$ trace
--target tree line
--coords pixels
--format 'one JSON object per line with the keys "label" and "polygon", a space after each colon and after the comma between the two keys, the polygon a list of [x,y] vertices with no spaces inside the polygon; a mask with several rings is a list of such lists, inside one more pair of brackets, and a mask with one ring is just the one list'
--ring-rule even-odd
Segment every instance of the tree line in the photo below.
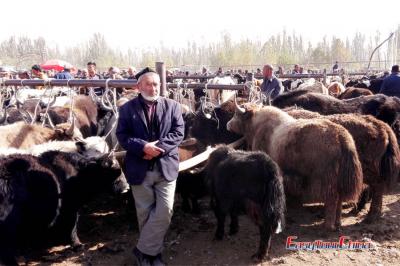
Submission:
{"label": "tree line", "polygon": [[[284,31],[271,36],[264,42],[245,39],[234,41],[229,33],[223,32],[219,41],[203,45],[189,41],[186,47],[182,48],[166,47],[161,44],[157,47],[149,49],[130,48],[124,51],[111,47],[102,33],[96,33],[87,41],[62,49],[57,46],[50,46],[43,37],[34,39],[22,36],[12,36],[0,42],[0,64],[14,66],[18,69],[29,68],[34,64],[43,62],[48,59],[62,59],[69,62],[78,67],[84,67],[88,61],[95,61],[99,69],[106,69],[111,66],[126,67],[131,65],[136,67],[153,66],[156,61],[164,61],[168,67],[176,67],[188,70],[197,71],[203,66],[214,68],[220,66],[228,68],[239,67],[252,70],[266,63],[284,66],[299,64],[311,69],[317,69],[330,68],[335,61],[339,61],[341,66],[350,69],[361,69],[367,66],[371,52],[385,37],[378,31],[368,37],[359,31],[351,38],[342,39],[334,36],[329,38],[325,36],[314,45],[303,39],[301,35]],[[391,63],[396,63],[400,55],[400,24],[393,37],[380,49],[374,54],[372,66],[380,69],[389,68]]]}

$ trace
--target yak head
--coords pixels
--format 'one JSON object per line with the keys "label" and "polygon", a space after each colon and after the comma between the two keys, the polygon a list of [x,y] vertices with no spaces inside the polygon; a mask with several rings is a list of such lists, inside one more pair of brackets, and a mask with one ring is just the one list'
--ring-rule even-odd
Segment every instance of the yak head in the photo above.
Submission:
{"label": "yak head", "polygon": [[195,116],[192,122],[192,126],[190,130],[190,135],[206,145],[212,145],[222,143],[230,143],[238,139],[240,136],[232,132],[227,131],[226,126],[227,122],[233,117],[235,110],[235,105],[233,101],[229,100],[218,106],[208,107],[210,106],[200,106],[200,110],[197,111]]}
{"label": "yak head", "polygon": [[69,123],[65,123],[59,124],[54,127],[55,135],[55,139],[58,140],[69,140],[78,138],[82,139],[83,137],[81,133],[77,127],[75,127],[75,119],[73,119],[71,124]]}
{"label": "yak head", "polygon": [[254,104],[249,103],[244,105],[240,106],[237,104],[235,104],[235,112],[233,118],[227,123],[226,127],[228,131],[241,135],[244,135],[248,129],[247,126],[249,121],[252,117],[255,111],[261,108],[261,106]]}
{"label": "yak head", "polygon": [[94,184],[98,183],[98,182],[102,183],[107,187],[110,182],[112,183],[113,187],[113,191],[118,194],[127,192],[129,188],[126,178],[124,174],[121,169],[121,167],[115,156],[113,152],[110,153],[106,142],[103,138],[99,137],[89,137],[84,140],[76,142],[77,150],[79,154],[83,155],[86,159],[81,161],[84,169],[88,172],[88,176],[93,179]]}

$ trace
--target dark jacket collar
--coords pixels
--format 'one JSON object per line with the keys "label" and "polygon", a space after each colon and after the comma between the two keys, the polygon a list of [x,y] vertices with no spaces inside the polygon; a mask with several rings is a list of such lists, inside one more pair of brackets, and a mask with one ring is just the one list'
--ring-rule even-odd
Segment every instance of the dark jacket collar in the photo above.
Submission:
{"label": "dark jacket collar", "polygon": [[[147,122],[143,108],[143,104],[146,104],[145,100],[142,95],[139,94],[138,99],[138,104],[135,104],[134,106],[135,110],[140,117],[146,128],[148,131],[148,127]],[[155,101],[157,104],[155,116],[159,123],[159,125],[162,120],[163,111],[164,109],[164,105],[163,101],[165,100],[161,96]]]}
{"label": "dark jacket collar", "polygon": [[264,77],[263,81],[264,79],[264,83],[266,81],[272,82],[272,79],[273,81],[276,77],[274,74],[269,78]]}

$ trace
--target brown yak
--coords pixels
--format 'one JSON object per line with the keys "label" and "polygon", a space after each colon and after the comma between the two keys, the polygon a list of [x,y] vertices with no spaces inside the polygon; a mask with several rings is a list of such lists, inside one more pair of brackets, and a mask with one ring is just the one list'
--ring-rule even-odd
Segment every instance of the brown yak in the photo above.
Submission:
{"label": "brown yak", "polygon": [[369,115],[344,114],[324,116],[317,113],[299,109],[288,110],[288,114],[297,119],[301,118],[306,119],[314,119],[316,118],[327,119],[346,128],[352,136],[355,142],[357,150],[363,171],[364,183],[370,186],[372,194],[372,203],[365,222],[371,222],[382,215],[382,202],[384,189],[390,189],[396,183],[400,168],[400,153],[396,137],[390,127],[385,123]]}
{"label": "brown yak", "polygon": [[81,133],[74,127],[74,123],[71,125],[66,123],[57,125],[54,129],[43,127],[37,124],[27,124],[24,122],[16,122],[16,123],[4,126],[0,126],[0,148],[11,148],[9,147],[24,149],[28,148],[34,145],[43,143],[47,142],[51,140],[70,140],[74,138],[82,138]]}
{"label": "brown yak", "polygon": [[244,135],[246,141],[250,146],[252,150],[261,150],[266,152],[280,167],[283,173],[286,191],[289,195],[302,196],[303,202],[323,202],[325,206],[325,228],[332,230],[341,225],[341,210],[343,201],[356,201],[362,189],[363,179],[361,166],[353,139],[346,129],[339,125],[326,120],[320,119],[315,121],[306,119],[297,120],[278,108],[270,106],[263,108],[248,104],[242,108],[238,107],[233,118],[227,124],[228,130]]}
{"label": "brown yak", "polygon": [[[97,106],[89,96],[82,95],[74,96],[73,109],[73,113],[76,120],[76,126],[81,132],[84,138],[97,135],[98,120],[98,113]],[[54,106],[49,109],[48,113],[52,121],[56,125],[61,123],[65,123],[68,121],[70,113],[70,106],[61,107],[59,106]]]}
{"label": "brown yak", "polygon": [[301,91],[294,91],[279,95],[272,101],[272,105],[280,108],[284,108],[292,106],[297,106],[307,110],[317,112],[324,115],[327,115],[343,113],[352,113],[369,114],[386,123],[393,129],[398,141],[400,141],[400,122],[398,117],[400,112],[400,99],[396,97],[392,97],[381,94],[362,96],[350,99],[340,100],[331,96],[308,92],[308,91],[303,90]]}
{"label": "brown yak", "polygon": [[338,99],[349,99],[358,97],[363,96],[373,95],[373,94],[370,90],[362,88],[355,88],[351,87],[349,88],[348,88],[342,93],[337,96]]}

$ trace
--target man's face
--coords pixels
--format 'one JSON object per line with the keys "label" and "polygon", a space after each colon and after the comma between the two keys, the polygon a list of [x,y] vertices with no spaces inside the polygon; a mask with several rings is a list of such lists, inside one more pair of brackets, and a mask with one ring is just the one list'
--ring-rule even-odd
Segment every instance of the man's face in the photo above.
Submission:
{"label": "man's face", "polygon": [[160,92],[160,79],[158,75],[154,73],[149,73],[151,74],[145,74],[142,78],[138,84],[138,88],[141,94],[148,97],[158,97]]}
{"label": "man's face", "polygon": [[128,70],[128,74],[131,76],[135,75],[136,71],[132,68],[129,68]]}
{"label": "man's face", "polygon": [[94,75],[92,74],[96,73],[96,67],[93,65],[91,64],[87,66],[88,72],[88,73]]}
{"label": "man's face", "polygon": [[263,73],[264,77],[269,78],[272,76],[272,69],[267,66],[264,66],[263,71]]}
{"label": "man's face", "polygon": [[39,76],[40,72],[34,69],[32,69],[32,74],[37,77]]}

